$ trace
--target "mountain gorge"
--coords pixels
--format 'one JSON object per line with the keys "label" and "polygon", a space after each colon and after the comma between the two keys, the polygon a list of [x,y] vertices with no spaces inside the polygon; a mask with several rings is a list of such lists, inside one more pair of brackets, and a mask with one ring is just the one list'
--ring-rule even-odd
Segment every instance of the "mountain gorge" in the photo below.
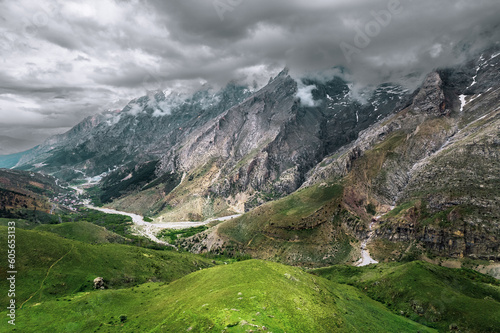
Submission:
{"label": "mountain gorge", "polygon": [[157,0],[41,1],[0,1],[0,73],[0,253],[0,332],[108,333],[167,332],[209,333],[366,333],[500,333],[500,0],[463,1],[225,0],[161,1]]}
{"label": "mountain gorge", "polygon": [[[235,221],[226,222],[194,238],[192,244],[186,243],[189,249],[193,244],[196,251],[222,251],[235,248],[261,258],[272,259],[293,264],[322,265],[334,263],[340,253],[342,260],[353,259],[344,253],[348,245],[344,235],[344,251],[339,251],[339,237],[319,237],[327,234],[348,235],[360,240],[368,237],[370,225],[373,221],[376,228],[370,247],[378,260],[400,260],[406,256],[436,256],[498,260],[499,247],[498,173],[498,52],[480,56],[477,61],[460,68],[441,70],[429,74],[420,89],[395,112],[360,133],[357,139],[328,156],[306,174],[302,189],[288,198],[262,206]],[[311,206],[307,200],[319,194],[303,196],[307,189],[333,186],[343,186],[341,197],[335,196],[312,211],[287,212],[283,207]],[[305,249],[311,249],[315,256],[305,255]],[[293,230],[294,234],[283,234],[282,229]],[[259,242],[254,240],[266,236],[268,241]],[[283,214],[295,217],[281,225],[287,218]],[[475,67],[476,76],[468,76]],[[476,86],[478,77],[483,83]]]}
{"label": "mountain gorge", "polygon": [[180,245],[195,252],[244,252],[256,257],[303,265],[319,266],[358,260],[360,241],[370,236],[372,254],[379,260],[398,260],[409,255],[498,260],[498,117],[499,57],[497,52],[491,50],[460,66],[438,70],[427,75],[420,88],[412,93],[399,85],[386,83],[356,97],[352,84],[339,77],[312,76],[298,80],[293,79],[286,69],[257,92],[231,83],[216,94],[202,91],[190,96],[166,92],[154,92],[130,102],[123,110],[106,112],[86,119],[67,133],[54,137],[21,158],[17,168],[48,173],[71,182],[102,178],[97,194],[98,200],[114,208],[153,217],[157,222],[182,221],[198,221],[246,212],[240,219],[225,222],[183,241]]}
{"label": "mountain gorge", "polygon": [[[153,196],[155,203],[162,201],[170,207],[172,197],[180,198],[187,188],[197,191],[194,196],[223,198],[218,207],[209,207],[209,213],[203,212],[203,202],[192,203],[181,200],[180,206],[188,205],[192,211],[190,219],[213,217],[215,211],[243,212],[264,202],[281,197],[294,191],[304,182],[306,173],[326,155],[357,137],[358,132],[392,111],[406,93],[400,86],[384,84],[376,89],[369,103],[362,104],[352,97],[348,83],[336,76],[327,82],[310,79],[302,81],[316,89],[312,91],[315,107],[305,107],[297,97],[298,85],[285,70],[259,91],[250,94],[249,89],[230,85],[216,95],[200,92],[187,99],[166,97],[162,91],[132,101],[121,112],[108,112],[88,118],[67,133],[50,139],[20,161],[18,168],[50,173],[69,181],[84,177],[93,177],[114,170],[104,182],[109,191],[121,190],[106,196],[105,202],[134,192],[133,201],[141,201],[137,207],[126,198],[123,204],[137,212],[161,215],[166,205],[149,205],[142,202],[143,193],[136,194],[144,186],[124,186],[123,178],[143,167],[150,169],[151,163],[156,162],[154,172],[149,171],[148,180],[171,184],[165,188],[147,186],[146,196]],[[168,194],[183,179],[176,193]],[[200,181],[202,186],[191,186]],[[189,218],[185,214],[180,220]]]}
{"label": "mountain gorge", "polygon": [[[42,325],[53,330],[114,332],[161,331],[289,331],[346,332],[372,330],[377,332],[430,331],[494,332],[498,324],[499,297],[500,183],[500,52],[487,50],[475,59],[458,67],[439,69],[427,74],[415,92],[388,82],[359,95],[351,83],[337,76],[294,79],[286,69],[257,91],[233,83],[216,93],[202,91],[188,96],[160,90],[129,102],[125,108],[91,116],[66,133],[51,138],[38,147],[5,160],[18,162],[14,169],[0,169],[1,225],[15,219],[17,247],[30,249],[19,254],[19,289],[18,326],[23,331],[35,332]],[[126,212],[143,215],[113,215]],[[7,288],[6,275],[0,285]],[[89,317],[81,321],[82,311]]]}

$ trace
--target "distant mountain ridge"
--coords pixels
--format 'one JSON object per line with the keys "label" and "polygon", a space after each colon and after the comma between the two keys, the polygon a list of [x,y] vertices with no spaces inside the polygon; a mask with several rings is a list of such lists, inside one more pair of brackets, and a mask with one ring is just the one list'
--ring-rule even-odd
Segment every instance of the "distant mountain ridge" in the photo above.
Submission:
{"label": "distant mountain ridge", "polygon": [[4,155],[0,155],[0,168],[12,168],[16,166],[20,161],[23,156],[30,154],[33,150],[37,148],[37,147],[32,148],[32,149],[25,151],[13,154]]}

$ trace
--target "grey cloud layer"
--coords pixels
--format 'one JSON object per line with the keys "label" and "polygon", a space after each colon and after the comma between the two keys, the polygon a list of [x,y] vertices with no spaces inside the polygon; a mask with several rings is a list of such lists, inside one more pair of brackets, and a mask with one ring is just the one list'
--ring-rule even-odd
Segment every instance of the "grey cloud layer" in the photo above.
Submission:
{"label": "grey cloud layer", "polygon": [[[392,0],[184,0],[180,1],[148,0],[117,1],[113,0],[75,1],[48,1],[23,0],[19,1],[0,1],[0,131],[5,135],[33,142],[69,128],[86,116],[143,94],[146,89],[160,88],[193,89],[208,81],[216,87],[234,79],[262,84],[286,65],[297,75],[341,65],[349,67],[353,78],[363,84],[373,84],[416,72],[420,73],[463,60],[464,48],[471,52],[499,39],[500,2],[496,0],[457,1],[447,0],[401,0],[398,13],[372,37],[366,47],[358,48],[354,40],[358,29],[364,30],[374,19],[373,13],[387,9]],[[339,45],[343,42],[357,48],[349,63]]]}

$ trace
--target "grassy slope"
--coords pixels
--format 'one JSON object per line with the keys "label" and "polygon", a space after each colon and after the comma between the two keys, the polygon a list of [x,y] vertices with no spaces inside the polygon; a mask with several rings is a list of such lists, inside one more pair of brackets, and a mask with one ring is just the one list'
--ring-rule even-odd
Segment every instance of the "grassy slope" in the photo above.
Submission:
{"label": "grassy slope", "polygon": [[403,313],[412,320],[433,327],[437,328],[441,331],[448,331],[450,325],[457,325],[460,330],[470,332],[496,332],[500,326],[500,282],[492,278],[470,270],[460,269],[451,269],[417,261],[405,264],[382,264],[361,268],[345,266],[336,266],[314,270],[315,274],[339,283],[354,285],[372,298],[381,302],[396,313]]}
{"label": "grassy slope", "polygon": [[27,229],[31,229],[35,228],[39,224],[26,220],[22,219],[8,218],[0,218],[0,226],[8,226],[8,223],[12,221],[16,222],[16,227],[18,228]]}
{"label": "grassy slope", "polygon": [[[181,254],[170,251],[158,251],[118,244],[111,244],[93,245],[77,241],[65,239],[51,233],[16,229],[16,245],[17,249],[16,266],[18,273],[16,298],[19,305],[33,295],[30,304],[71,294],[75,292],[92,290],[93,279],[100,276],[106,280],[111,288],[117,288],[136,285],[150,280],[157,281],[171,281],[198,269],[210,265],[209,260],[190,254]],[[7,228],[0,226],[0,248],[2,253],[6,253],[6,242]],[[0,290],[6,290],[6,274],[3,269],[0,273]],[[7,294],[0,294],[0,301],[4,304]],[[49,270],[54,263],[56,264]]]}
{"label": "grassy slope", "polygon": [[[80,294],[57,301],[50,301],[18,311],[18,330],[24,332],[36,332],[42,327],[47,331],[84,332],[201,332],[214,331],[241,332],[263,330],[274,332],[423,332],[432,331],[409,320],[391,313],[378,303],[368,298],[352,287],[333,283],[306,273],[299,269],[269,262],[252,260],[235,264],[219,266],[193,273],[170,284],[150,283],[129,289],[100,291]],[[6,325],[4,320],[0,325]]]}
{"label": "grassy slope", "polygon": [[102,243],[126,243],[127,239],[100,226],[87,222],[66,222],[68,223],[56,224],[51,224],[41,225],[35,228],[36,231],[44,231],[54,233],[64,238],[75,240],[87,243],[101,244]]}
{"label": "grassy slope", "polygon": [[280,262],[310,265],[315,265],[319,262],[324,265],[342,262],[348,258],[351,248],[349,244],[349,237],[342,232],[339,221],[335,217],[342,194],[342,186],[331,183],[325,186],[318,185],[302,189],[282,199],[265,204],[236,219],[225,222],[219,226],[217,231],[219,235],[238,248],[258,258],[275,260]]}

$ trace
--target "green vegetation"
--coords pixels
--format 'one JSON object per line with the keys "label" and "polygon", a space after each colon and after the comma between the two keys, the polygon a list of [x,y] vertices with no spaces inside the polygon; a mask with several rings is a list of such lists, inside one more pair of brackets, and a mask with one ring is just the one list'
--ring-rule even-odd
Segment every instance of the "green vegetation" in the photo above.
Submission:
{"label": "green vegetation", "polygon": [[174,230],[176,229],[165,229],[160,232],[158,236],[159,237],[172,244],[174,243],[181,238],[187,238],[204,231],[208,229],[209,227],[204,225],[202,226],[194,227],[186,229]]}
{"label": "green vegetation", "polygon": [[[244,242],[255,235],[251,234],[246,231],[255,231],[264,226],[271,226],[285,228],[292,228],[300,223],[301,219],[307,217],[319,209],[325,204],[332,200],[341,196],[343,189],[341,185],[335,184],[330,184],[327,186],[321,186],[317,185],[300,190],[282,199],[265,204],[235,220],[223,223],[219,229],[223,233],[230,235],[240,242]],[[235,229],[234,227],[240,227]]]}
{"label": "green vegetation", "polygon": [[130,193],[143,187],[147,184],[155,179],[155,172],[158,161],[151,161],[139,166],[133,165],[123,170],[119,170],[112,173],[103,179],[99,198],[102,203],[106,203],[110,202],[114,199]]}
{"label": "green vegetation", "polygon": [[[18,269],[17,294],[18,305],[16,329],[25,332],[37,332],[41,328],[54,331],[136,332],[141,331],[164,332],[198,332],[215,331],[240,332],[265,330],[276,332],[415,332],[448,331],[450,327],[472,332],[493,332],[500,324],[500,282],[468,269],[455,270],[421,262],[381,264],[366,267],[336,266],[311,271],[312,275],[299,268],[268,262],[248,259],[248,255],[240,257],[242,261],[209,254],[205,257],[168,251],[158,251],[118,244],[109,244],[111,238],[120,241],[120,237],[101,227],[85,222],[73,222],[54,225],[36,226],[35,230],[17,230],[16,237],[18,249],[29,248],[29,252],[19,252],[17,260]],[[93,290],[93,278],[103,276],[107,290]],[[203,228],[173,231],[169,238],[183,233],[192,234]],[[0,247],[6,244],[6,227],[0,227]],[[0,288],[7,288],[5,276],[0,275]],[[305,193],[322,194],[324,186]],[[208,269],[213,259],[219,266]],[[1,322],[0,330],[6,327],[6,322]],[[7,295],[1,295],[0,301],[4,302]]]}
{"label": "green vegetation", "polygon": [[87,221],[92,223],[103,227],[113,232],[122,236],[130,236],[130,228],[133,224],[131,217],[125,215],[113,214],[109,214],[102,212],[94,210],[88,209],[81,209],[78,213],[74,214],[74,218],[83,221]]}
{"label": "green vegetation", "polygon": [[53,167],[59,167],[67,165],[76,164],[96,156],[97,154],[96,152],[92,151],[92,149],[83,144],[69,150],[65,150],[60,148],[55,149],[50,153],[53,155],[46,159],[44,163]]}
{"label": "green vegetation", "polygon": [[412,200],[401,204],[385,215],[384,218],[389,219],[389,222],[393,221],[397,221],[400,219],[405,219],[408,215],[412,215],[418,217],[419,225],[424,226],[432,225],[444,228],[452,226],[456,222],[462,223],[464,217],[470,215],[479,215],[481,209],[477,207],[463,204],[461,205],[455,205],[435,212],[431,212],[428,207],[428,203],[424,200]]}
{"label": "green vegetation", "polygon": [[0,218],[0,226],[8,226],[8,222],[10,222],[12,221],[16,223],[16,228],[28,229],[32,229],[39,225],[30,221],[22,219],[2,218]]}
{"label": "green vegetation", "polygon": [[49,224],[37,226],[34,230],[49,232],[53,233],[65,238],[93,244],[112,243],[126,243],[131,241],[124,237],[110,231],[103,227],[87,222],[67,222],[60,224]]}
{"label": "green vegetation", "polygon": [[101,200],[101,194],[102,192],[99,186],[92,186],[94,187],[87,188],[86,191],[86,195],[90,198],[92,205],[97,206],[95,207],[100,207],[104,206],[103,202]]}
{"label": "green vegetation", "polygon": [[[18,219],[26,221],[33,226],[41,224],[52,224],[59,223],[59,215],[51,214],[41,210],[22,208],[16,209],[0,209],[0,217],[8,219]],[[0,188],[0,196],[3,194]]]}
{"label": "green vegetation", "polygon": [[[97,277],[103,277],[108,287],[113,289],[133,286],[150,281],[160,281],[169,282],[201,268],[210,266],[210,260],[191,254],[182,254],[171,251],[159,251],[118,244],[103,244],[95,245],[62,238],[55,234],[47,232],[16,229],[16,268],[18,272],[16,283],[16,299],[18,306],[30,299],[24,306],[31,306],[39,302],[54,300],[67,295],[73,295],[78,292],[87,292],[93,290],[93,280]],[[7,227],[0,227],[0,248],[2,253],[6,253],[7,239]],[[4,269],[0,274],[0,290],[7,290],[6,273]],[[1,293],[0,302],[5,305],[7,301],[7,293]],[[63,228],[57,231],[62,232]]]}
{"label": "green vegetation", "polygon": [[142,191],[155,187],[159,186],[163,186],[164,192],[167,194],[171,192],[180,182],[182,177],[179,174],[175,173],[171,174],[167,173],[151,182],[142,188],[141,191]]}
{"label": "green vegetation", "polygon": [[[368,298],[353,287],[332,283],[322,278],[308,274],[299,269],[269,262],[251,260],[229,265],[223,265],[193,273],[167,285],[162,283],[149,283],[129,289],[96,291],[76,294],[23,307],[18,313],[16,329],[25,332],[39,331],[41,327],[49,331],[94,332],[205,332],[210,331],[243,332],[252,331],[290,332],[431,332],[432,330],[389,312],[380,304]],[[6,321],[2,321],[0,328],[6,326]]]}
{"label": "green vegetation", "polygon": [[398,261],[402,259],[405,255],[406,251],[410,244],[406,241],[394,242],[384,239],[373,239],[368,246],[371,257],[380,262],[393,259]]}
{"label": "green vegetation", "polygon": [[384,304],[396,314],[402,314],[412,320],[447,333],[450,327],[457,327],[456,331],[479,332],[496,332],[500,326],[500,281],[493,278],[468,269],[451,269],[423,262],[416,261],[404,264],[381,264],[360,268],[345,266],[335,266],[328,268],[318,269],[312,272],[337,283],[353,285],[370,297]]}
{"label": "green vegetation", "polygon": [[367,213],[372,214],[370,215],[375,215],[376,213],[376,206],[374,204],[370,203],[365,207]]}
{"label": "green vegetation", "polygon": [[224,254],[226,253],[220,254],[216,254],[208,252],[207,253],[199,254],[203,257],[206,258],[211,259],[217,263],[218,264],[224,264],[233,263],[241,261],[249,260],[253,259],[250,255],[236,252],[237,253],[231,252],[233,253]]}
{"label": "green vegetation", "polygon": [[224,251],[229,252],[241,252],[249,254],[256,258],[273,260],[278,262],[304,265],[308,266],[329,265],[344,262],[349,257],[351,250],[350,237],[345,234],[340,227],[342,218],[339,213],[339,205],[342,199],[343,187],[335,183],[327,183],[302,189],[282,199],[267,203],[245,214],[239,218],[221,223],[216,232],[227,241]]}
{"label": "green vegetation", "polygon": [[402,131],[397,131],[390,134],[388,138],[371,149],[365,152],[365,155],[354,161],[353,168],[351,173],[352,179],[350,181],[358,185],[364,184],[371,181],[383,171],[382,167],[385,161],[389,158],[394,158],[398,155],[394,151],[405,143],[407,135]]}
{"label": "green vegetation", "polygon": [[192,171],[187,177],[188,182],[202,178],[217,164],[217,160],[215,159],[211,159],[211,160]]}
{"label": "green vegetation", "polygon": [[[64,216],[63,221],[69,220],[74,221],[85,221],[105,228],[114,234],[117,234],[123,238],[131,245],[160,250],[163,249],[170,249],[170,247],[165,247],[165,246],[154,242],[148,238],[142,236],[134,235],[131,226],[133,226],[132,219],[128,216],[117,214],[110,214],[90,209],[80,209],[78,212]],[[89,237],[94,237],[90,234],[89,232]],[[78,239],[77,237],[72,239]]]}
{"label": "green vegetation", "polygon": [[407,210],[415,205],[416,201],[411,201],[399,205],[389,212],[383,217],[387,218],[394,217]]}

